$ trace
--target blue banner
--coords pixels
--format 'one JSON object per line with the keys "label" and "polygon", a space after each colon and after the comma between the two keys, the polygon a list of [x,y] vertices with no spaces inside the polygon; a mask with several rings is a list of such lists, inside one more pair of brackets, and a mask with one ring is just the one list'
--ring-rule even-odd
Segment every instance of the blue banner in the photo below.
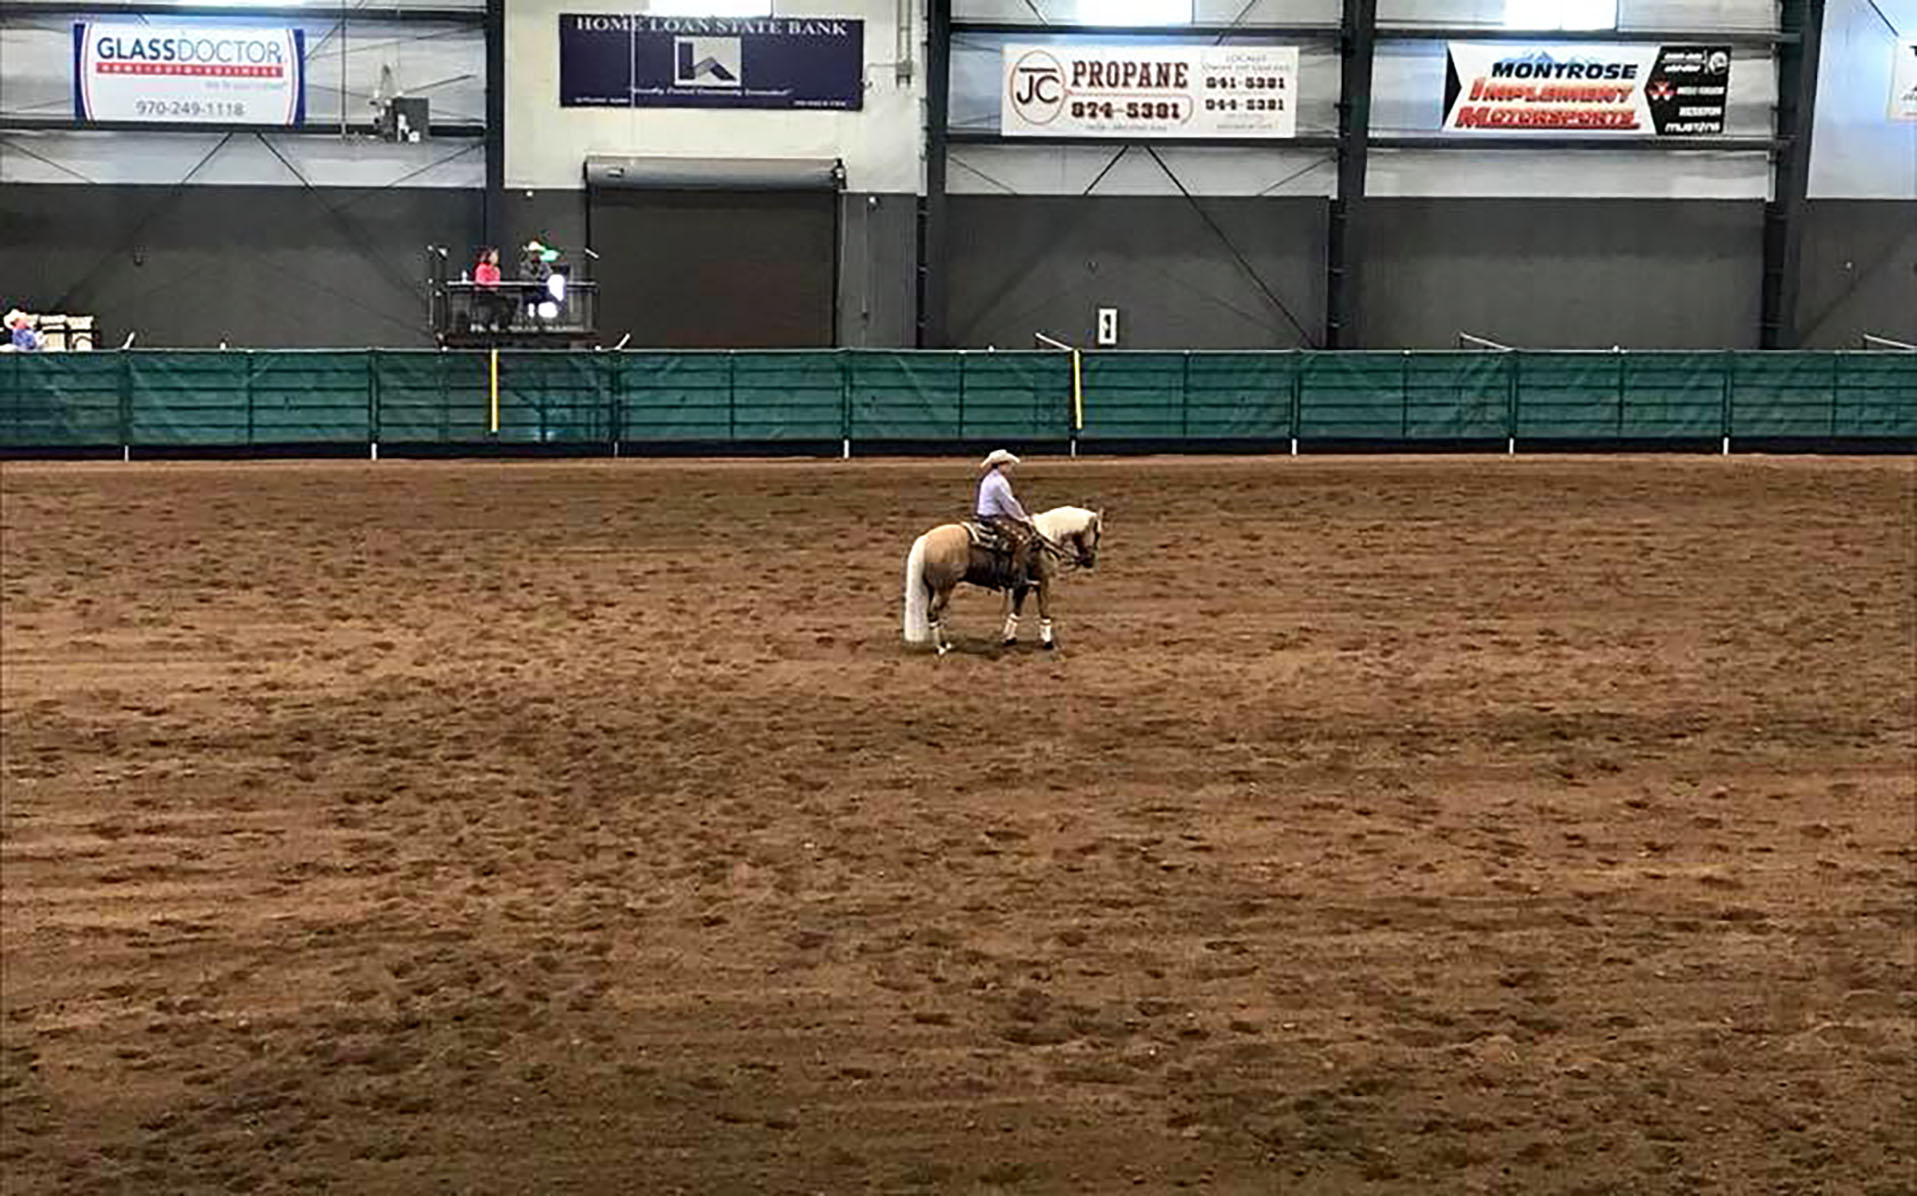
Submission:
{"label": "blue banner", "polygon": [[560,103],[562,107],[653,107],[856,110],[862,108],[864,67],[863,20],[826,17],[708,18],[605,14],[562,14],[560,19]]}

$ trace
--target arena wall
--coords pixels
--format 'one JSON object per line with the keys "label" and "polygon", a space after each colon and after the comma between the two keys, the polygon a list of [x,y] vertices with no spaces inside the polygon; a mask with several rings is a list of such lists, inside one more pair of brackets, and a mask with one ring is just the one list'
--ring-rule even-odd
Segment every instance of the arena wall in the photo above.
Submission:
{"label": "arena wall", "polygon": [[[426,343],[423,246],[444,243],[453,254],[534,236],[583,247],[598,233],[582,162],[595,153],[649,159],[836,158],[845,168],[830,262],[811,263],[835,288],[808,327],[821,344],[893,348],[922,342],[927,286],[950,314],[926,344],[1028,346],[1035,330],[1087,340],[1097,307],[1119,307],[1127,347],[1288,348],[1324,340],[1330,210],[1337,197],[1338,56],[1330,39],[1340,6],[1198,3],[1194,16],[1242,41],[1300,45],[1300,142],[1256,147],[1007,144],[996,139],[996,60],[1007,39],[1059,38],[1076,18],[1070,0],[1036,3],[1049,27],[954,34],[943,150],[929,134],[926,6],[906,0],[793,0],[778,12],[856,16],[866,22],[866,105],[856,113],[561,110],[556,101],[556,20],[561,9],[619,11],[621,0],[508,0],[504,7],[505,111],[501,128],[486,129],[484,7],[461,0],[432,21],[380,13],[298,21],[313,45],[306,135],[247,131],[90,131],[65,125],[72,16],[22,0],[0,19],[0,298],[35,309],[94,313],[109,341],[136,330],[147,345],[412,346]],[[1444,41],[1402,34],[1411,26],[1498,30],[1504,11],[1496,0],[1386,0],[1375,62],[1366,211],[1352,246],[1363,304],[1345,342],[1380,348],[1449,346],[1461,329],[1522,346],[1749,347],[1758,340],[1764,213],[1777,173],[1770,150],[1428,148],[1408,142],[1436,131]],[[1804,345],[1853,346],[1861,332],[1917,340],[1917,125],[1883,119],[1895,30],[1917,27],[1917,0],[1830,0],[1826,11],[1796,324]],[[1775,132],[1777,7],[1766,0],[1624,0],[1619,28],[1740,35],[1727,133],[1761,141]],[[436,136],[423,145],[384,144],[360,132],[383,66],[432,97]],[[602,338],[645,329],[645,304],[671,303],[662,283],[625,262],[605,266],[609,313],[636,312]],[[927,162],[942,152],[948,252],[920,261],[929,237]],[[958,22],[1034,22],[1034,7],[1005,0],[956,0]],[[766,320],[711,330],[742,346],[790,343],[770,308]],[[739,238],[705,237],[715,277],[753,269]],[[339,122],[351,136],[315,136]]]}

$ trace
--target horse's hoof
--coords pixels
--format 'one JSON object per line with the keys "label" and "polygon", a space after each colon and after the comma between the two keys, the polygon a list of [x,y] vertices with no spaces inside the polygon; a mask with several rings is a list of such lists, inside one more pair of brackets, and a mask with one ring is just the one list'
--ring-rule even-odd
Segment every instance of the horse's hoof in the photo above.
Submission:
{"label": "horse's hoof", "polygon": [[1058,646],[1056,640],[1051,640],[1042,642],[1041,646],[1043,650],[1050,651],[1056,650]]}
{"label": "horse's hoof", "polygon": [[951,650],[949,645],[942,644],[937,646],[936,651],[936,655],[941,658]]}
{"label": "horse's hoof", "polygon": [[1001,648],[1008,648],[1016,646],[1017,642],[1016,638],[1005,638],[1000,641]]}

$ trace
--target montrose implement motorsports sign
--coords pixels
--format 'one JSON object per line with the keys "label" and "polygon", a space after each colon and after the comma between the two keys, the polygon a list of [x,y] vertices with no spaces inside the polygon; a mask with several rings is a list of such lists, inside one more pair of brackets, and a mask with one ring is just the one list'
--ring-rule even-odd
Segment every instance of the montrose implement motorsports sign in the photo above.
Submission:
{"label": "montrose implement motorsports sign", "polygon": [[1730,46],[1630,44],[1527,45],[1508,43],[1450,43],[1448,49],[1444,131],[1463,133],[1543,133],[1642,136],[1716,135],[1723,132],[1731,63]]}

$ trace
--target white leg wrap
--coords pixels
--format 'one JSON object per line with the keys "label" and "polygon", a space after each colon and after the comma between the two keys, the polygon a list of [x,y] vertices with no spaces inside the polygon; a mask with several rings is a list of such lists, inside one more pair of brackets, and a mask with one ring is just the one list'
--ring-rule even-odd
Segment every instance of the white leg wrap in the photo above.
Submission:
{"label": "white leg wrap", "polygon": [[1044,644],[1050,644],[1053,640],[1053,628],[1052,621],[1048,618],[1041,621],[1040,632],[1040,641]]}
{"label": "white leg wrap", "polygon": [[1007,641],[1014,640],[1017,635],[1019,616],[1015,614],[1009,614],[1005,623],[1002,638]]}

